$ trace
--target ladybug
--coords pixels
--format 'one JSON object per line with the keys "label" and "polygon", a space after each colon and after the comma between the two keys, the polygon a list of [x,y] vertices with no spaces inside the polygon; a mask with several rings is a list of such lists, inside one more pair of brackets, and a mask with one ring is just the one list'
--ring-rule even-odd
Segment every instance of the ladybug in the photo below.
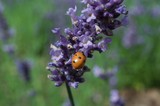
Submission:
{"label": "ladybug", "polygon": [[86,56],[81,52],[77,52],[73,55],[72,60],[72,65],[73,69],[79,69],[83,67],[85,63],[86,59]]}

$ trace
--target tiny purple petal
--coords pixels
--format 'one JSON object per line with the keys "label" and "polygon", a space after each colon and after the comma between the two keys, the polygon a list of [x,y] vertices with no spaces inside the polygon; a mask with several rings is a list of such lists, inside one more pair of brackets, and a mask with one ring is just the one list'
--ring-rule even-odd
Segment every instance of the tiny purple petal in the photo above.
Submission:
{"label": "tiny purple petal", "polygon": [[57,81],[57,83],[56,81],[54,85],[57,87],[61,86],[63,83],[62,81]]}
{"label": "tiny purple petal", "polygon": [[67,15],[68,15],[72,16],[73,14],[74,16],[77,10],[77,7],[75,5],[75,8],[69,8],[67,12],[66,11]]}
{"label": "tiny purple petal", "polygon": [[55,34],[59,34],[60,32],[60,28],[55,28],[51,31]]}
{"label": "tiny purple petal", "polygon": [[116,12],[120,14],[127,14],[129,12],[125,9],[127,8],[123,5],[123,6],[118,7],[120,8],[115,9]]}
{"label": "tiny purple petal", "polygon": [[107,44],[111,42],[111,39],[110,38],[106,38],[104,39],[98,43],[98,48],[100,48],[103,52],[106,51],[107,47]]}
{"label": "tiny purple petal", "polygon": [[78,86],[79,82],[69,82],[69,85],[73,87],[74,88],[78,88]]}

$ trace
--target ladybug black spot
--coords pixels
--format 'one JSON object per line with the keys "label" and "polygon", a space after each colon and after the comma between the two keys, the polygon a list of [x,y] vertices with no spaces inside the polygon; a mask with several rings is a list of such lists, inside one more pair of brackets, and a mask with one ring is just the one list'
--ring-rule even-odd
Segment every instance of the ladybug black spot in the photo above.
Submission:
{"label": "ladybug black spot", "polygon": [[81,59],[80,55],[78,58]]}
{"label": "ladybug black spot", "polygon": [[73,61],[71,62],[75,63],[77,62]]}

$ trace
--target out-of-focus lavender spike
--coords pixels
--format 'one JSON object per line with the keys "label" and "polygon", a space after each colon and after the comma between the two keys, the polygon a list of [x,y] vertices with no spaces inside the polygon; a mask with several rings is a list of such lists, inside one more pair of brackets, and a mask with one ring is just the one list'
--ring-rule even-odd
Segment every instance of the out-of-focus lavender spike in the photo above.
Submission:
{"label": "out-of-focus lavender spike", "polygon": [[56,26],[61,27],[63,30],[64,26],[68,25],[67,24],[67,20],[65,18],[64,20],[65,14],[65,10],[66,12],[67,8],[72,7],[74,7],[76,3],[76,0],[55,0],[54,2],[56,7],[59,8],[57,7],[62,7],[64,8],[60,8],[56,10],[55,11],[52,18],[55,20],[59,19],[57,20],[59,21],[54,21]]}
{"label": "out-of-focus lavender spike", "polygon": [[109,78],[107,74],[105,74],[103,69],[96,65],[93,67],[93,72],[94,76],[95,76],[104,80],[107,80]]}
{"label": "out-of-focus lavender spike", "polygon": [[116,89],[112,89],[110,92],[110,106],[125,106],[125,104],[121,97],[120,98],[119,91]]}
{"label": "out-of-focus lavender spike", "polygon": [[135,5],[132,7],[131,7],[129,11],[130,11],[130,15],[128,16],[132,17],[135,16],[139,16],[145,13],[146,10],[147,12],[147,8],[145,8],[145,6],[141,4],[141,1],[139,0],[135,0]]}
{"label": "out-of-focus lavender spike", "polygon": [[95,76],[100,78],[104,80],[104,81],[108,81],[110,89],[110,106],[123,106],[125,105],[123,99],[121,98],[117,89],[117,76],[116,76],[118,71],[118,67],[116,66],[112,69],[107,70],[107,72],[104,72],[103,69],[96,65],[93,69],[93,72]]}
{"label": "out-of-focus lavender spike", "polygon": [[108,72],[104,72],[104,70],[98,66],[96,64],[93,68],[93,73],[95,76],[100,78],[104,80],[109,80],[111,86],[113,82],[114,83],[117,81],[115,79],[117,78],[114,78],[116,74],[118,69],[116,68],[118,67],[115,67],[111,70],[106,71]]}
{"label": "out-of-focus lavender spike", "polygon": [[13,29],[11,29],[8,25],[7,21],[3,15],[3,11],[2,6],[0,1],[0,39],[1,39],[3,43],[2,47],[3,45],[3,50],[8,53],[11,58],[13,59],[13,62],[14,60],[17,67],[17,70],[18,72],[24,81],[25,80],[27,82],[29,82],[31,80],[30,76],[31,66],[30,62],[25,60],[20,60],[19,61],[18,56],[15,55],[15,48],[13,44],[8,43],[8,41],[11,37],[12,35],[13,37],[14,33]]}
{"label": "out-of-focus lavender spike", "polygon": [[[142,36],[138,35],[136,27],[137,26],[133,19],[133,18],[137,16],[141,16],[143,13],[143,15],[149,12],[151,13],[151,11],[149,11],[147,7],[147,10],[144,6],[144,5],[141,4],[141,1],[136,0],[135,2],[135,6],[131,8],[130,8],[129,12],[130,10],[130,14],[128,18],[127,19],[128,19],[127,22],[127,24],[129,19],[129,25],[127,25],[127,29],[125,30],[124,35],[122,38],[122,43],[125,48],[127,48],[127,49],[143,43],[144,41]],[[123,22],[126,23],[125,20],[126,22],[126,18]]]}
{"label": "out-of-focus lavender spike", "polygon": [[154,6],[151,10],[151,16],[153,16],[155,18],[160,18],[160,13],[159,9],[160,11],[160,6],[158,5]]}
{"label": "out-of-focus lavender spike", "polygon": [[93,68],[93,73],[96,77],[100,77],[103,73],[102,69],[98,66],[96,64]]}
{"label": "out-of-focus lavender spike", "polygon": [[125,48],[129,48],[133,46],[133,44],[134,46],[137,41],[137,39],[136,30],[134,26],[131,26],[131,27],[126,30],[128,31],[125,31],[125,33],[122,39],[122,43]]}
{"label": "out-of-focus lavender spike", "polygon": [[13,35],[13,30],[8,27],[8,24],[2,12],[4,11],[0,11],[0,38],[2,41],[2,42],[6,43],[9,38]]}
{"label": "out-of-focus lavender spike", "polygon": [[130,20],[130,24],[127,29],[124,33],[124,35],[122,39],[122,43],[125,48],[130,48],[136,45],[144,43],[143,42],[143,38],[140,36],[138,36],[137,29],[136,30],[136,25],[132,22]]}
{"label": "out-of-focus lavender spike", "polygon": [[13,29],[9,28],[7,21],[4,16],[3,13],[3,9],[4,9],[2,4],[1,3],[0,1],[0,39],[2,42],[2,44],[3,48],[2,46],[3,51],[8,53],[11,58],[14,58],[15,54],[14,55],[15,50],[13,49],[15,49],[13,45],[8,43],[9,37],[10,39],[12,35],[13,37]]}
{"label": "out-of-focus lavender spike", "polygon": [[23,60],[16,60],[16,64],[18,72],[23,80],[27,81],[25,82],[30,82],[31,78],[31,74],[30,76],[31,72],[31,63],[29,61]]}
{"label": "out-of-focus lavender spike", "polygon": [[8,53],[10,57],[11,56],[13,59],[15,55],[15,49],[14,45],[4,45],[3,48],[4,52]]}

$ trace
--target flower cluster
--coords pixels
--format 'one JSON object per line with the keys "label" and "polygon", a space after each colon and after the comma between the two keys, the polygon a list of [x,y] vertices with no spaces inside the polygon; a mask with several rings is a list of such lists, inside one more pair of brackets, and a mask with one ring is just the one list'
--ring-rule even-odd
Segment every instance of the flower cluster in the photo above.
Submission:
{"label": "flower cluster", "polygon": [[[92,56],[93,51],[99,51],[100,53],[106,51],[108,43],[112,42],[110,41],[112,40],[108,37],[113,35],[112,31],[122,25],[122,20],[118,18],[122,13],[124,16],[124,18],[127,14],[127,12],[124,5],[122,5],[123,0],[82,0],[82,4],[83,3],[87,5],[87,7],[81,11],[81,15],[77,17],[76,13],[77,7],[68,9],[67,13],[71,18],[72,23],[73,27],[71,28],[66,28],[64,31],[65,35],[62,35],[60,28],[56,28],[51,31],[60,39],[54,44],[55,45],[51,44],[51,49],[50,53],[52,61],[48,64],[47,68],[50,72],[51,70],[51,75],[48,75],[49,79],[55,81],[55,86],[59,86],[66,82],[71,86],[75,88],[77,88],[79,83],[80,83],[84,82],[84,78],[82,76],[85,72],[89,70],[89,68],[85,65],[80,69],[74,69],[72,66],[72,56],[77,52],[83,52],[83,53],[87,58],[91,58],[93,55]],[[104,35],[106,36],[102,36],[102,34]]]}

